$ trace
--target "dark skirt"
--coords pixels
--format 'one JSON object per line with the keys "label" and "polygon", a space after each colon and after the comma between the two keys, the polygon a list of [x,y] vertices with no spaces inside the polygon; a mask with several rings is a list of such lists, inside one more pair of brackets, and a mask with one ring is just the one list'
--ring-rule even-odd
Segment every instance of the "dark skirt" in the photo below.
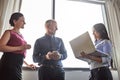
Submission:
{"label": "dark skirt", "polygon": [[91,70],[91,76],[89,80],[113,80],[113,79],[110,69],[107,67],[101,67],[99,68],[98,68]]}
{"label": "dark skirt", "polygon": [[0,80],[22,80],[22,73],[21,75],[22,71],[22,67],[23,61],[24,56],[20,54],[10,53],[4,53],[0,61]]}

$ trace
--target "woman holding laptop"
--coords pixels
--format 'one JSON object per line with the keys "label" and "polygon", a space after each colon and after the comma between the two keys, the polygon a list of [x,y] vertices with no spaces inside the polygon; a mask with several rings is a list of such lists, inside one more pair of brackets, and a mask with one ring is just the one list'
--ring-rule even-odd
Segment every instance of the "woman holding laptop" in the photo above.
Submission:
{"label": "woman holding laptop", "polygon": [[101,54],[106,54],[106,56],[98,56],[100,57],[91,55],[87,55],[83,52],[79,54],[81,54],[83,58],[86,58],[90,60],[89,66],[90,64],[91,75],[89,79],[90,80],[113,80],[113,78],[109,68],[111,62],[112,56],[111,58],[112,46],[110,40],[108,36],[108,34],[104,24],[100,23],[96,24],[93,26],[93,33],[95,40],[95,47],[97,52]]}

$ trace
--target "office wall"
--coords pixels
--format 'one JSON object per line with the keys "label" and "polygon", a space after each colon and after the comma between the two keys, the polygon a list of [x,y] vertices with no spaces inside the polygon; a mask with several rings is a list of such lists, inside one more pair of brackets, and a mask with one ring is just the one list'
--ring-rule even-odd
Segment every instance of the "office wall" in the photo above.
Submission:
{"label": "office wall", "polygon": [[[66,74],[65,79],[66,80],[88,80],[89,78],[89,71],[75,70],[71,70],[69,71],[65,71],[65,76]],[[23,80],[38,80],[37,71],[33,71],[23,70]],[[112,80],[119,80],[118,78],[118,74],[117,71],[113,70],[112,70],[111,69],[112,73],[114,79]]]}

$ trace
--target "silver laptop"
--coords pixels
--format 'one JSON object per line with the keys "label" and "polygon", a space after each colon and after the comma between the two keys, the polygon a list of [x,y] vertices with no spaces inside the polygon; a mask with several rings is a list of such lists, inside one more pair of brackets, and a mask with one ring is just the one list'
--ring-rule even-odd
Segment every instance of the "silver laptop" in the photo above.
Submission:
{"label": "silver laptop", "polygon": [[[81,58],[81,57],[80,53],[84,51],[85,53],[89,55],[100,56],[107,56],[105,54],[101,54],[97,52],[96,51],[95,47],[92,41],[88,31],[84,33],[72,40],[70,42],[71,47],[74,54],[76,58]],[[93,54],[93,52],[94,52],[94,53]]]}

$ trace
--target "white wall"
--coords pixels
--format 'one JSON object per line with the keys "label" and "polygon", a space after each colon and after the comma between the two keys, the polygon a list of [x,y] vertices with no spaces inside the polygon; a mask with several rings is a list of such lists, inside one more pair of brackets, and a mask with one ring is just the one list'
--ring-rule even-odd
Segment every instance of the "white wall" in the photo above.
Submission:
{"label": "white wall", "polygon": [[[72,70],[74,71],[65,71],[65,76],[66,74],[65,79],[66,80],[88,80],[89,78],[89,71],[85,71],[77,70],[79,71],[74,70],[76,71]],[[38,80],[38,78],[37,71],[33,71],[23,70],[23,80]],[[112,74],[114,79],[112,80],[120,80],[118,79],[118,75],[117,71],[113,70],[112,69]]]}

